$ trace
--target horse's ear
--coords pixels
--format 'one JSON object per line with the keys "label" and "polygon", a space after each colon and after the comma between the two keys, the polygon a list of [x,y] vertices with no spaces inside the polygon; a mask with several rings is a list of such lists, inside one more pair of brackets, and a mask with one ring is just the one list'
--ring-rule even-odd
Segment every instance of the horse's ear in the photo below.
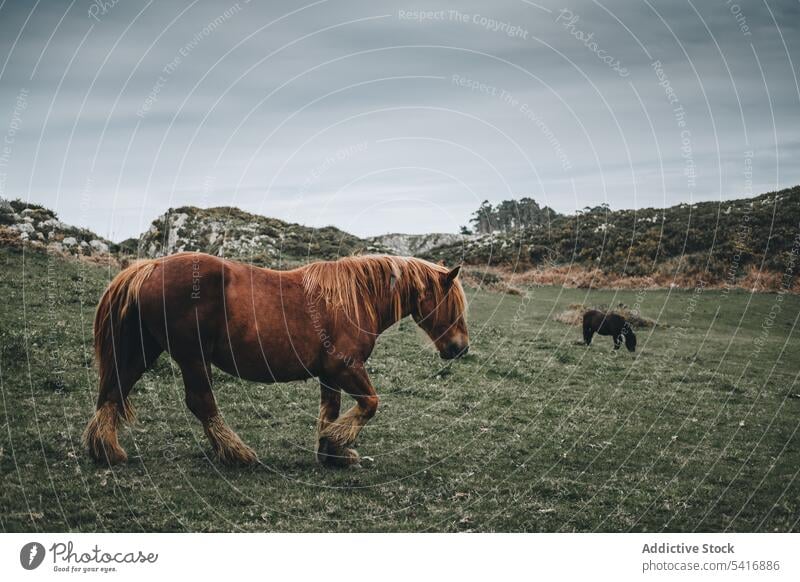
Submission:
{"label": "horse's ear", "polygon": [[446,281],[449,285],[450,284],[457,278],[461,269],[461,265],[457,266],[451,270],[449,272],[446,276]]}

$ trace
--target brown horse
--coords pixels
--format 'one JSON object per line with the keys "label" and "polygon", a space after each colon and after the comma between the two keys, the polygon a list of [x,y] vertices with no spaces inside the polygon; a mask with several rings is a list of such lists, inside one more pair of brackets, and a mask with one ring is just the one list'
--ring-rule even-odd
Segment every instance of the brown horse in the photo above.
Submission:
{"label": "brown horse", "polygon": [[[96,410],[85,431],[83,440],[92,458],[115,463],[128,459],[117,438],[119,423],[133,418],[129,395],[135,383],[164,350],[168,352],[182,370],[187,408],[200,420],[217,458],[224,463],[255,463],[256,454],[224,422],[212,394],[212,366],[244,379],[268,383],[320,378],[321,399],[316,448],[318,462],[331,465],[352,465],[360,459],[351,445],[378,407],[378,397],[364,366],[380,333],[409,314],[428,335],[443,358],[455,358],[468,351],[464,293],[458,278],[459,266],[452,270],[420,259],[379,255],[344,258],[334,262],[316,262],[288,272],[264,269],[200,253],[184,253],[164,258],[140,261],[122,271],[113,279],[100,300],[94,323],[95,347],[100,379]],[[341,390],[353,397],[357,404],[340,416]]]}

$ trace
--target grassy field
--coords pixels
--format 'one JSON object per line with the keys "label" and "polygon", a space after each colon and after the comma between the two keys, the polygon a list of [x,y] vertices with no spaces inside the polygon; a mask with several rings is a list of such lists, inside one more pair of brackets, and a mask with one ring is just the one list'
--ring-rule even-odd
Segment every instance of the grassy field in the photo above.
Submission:
{"label": "grassy field", "polygon": [[[538,288],[519,298],[470,289],[471,355],[446,367],[408,320],[383,335],[368,366],[382,399],[380,411],[359,438],[359,451],[375,460],[356,471],[318,468],[312,454],[319,389],[313,381],[269,386],[242,382],[218,372],[215,393],[230,425],[261,455],[260,467],[231,469],[213,462],[200,425],[185,407],[180,376],[165,355],[137,385],[132,396],[140,419],[120,437],[131,458],[128,464],[111,469],[93,464],[81,450],[80,437],[97,393],[91,350],[93,308],[112,272],[102,267],[36,254],[0,250],[0,392],[0,529],[7,531],[682,531],[796,531],[800,514],[800,385],[800,343],[796,329],[800,300],[797,296],[710,291],[651,291],[647,293]],[[663,324],[640,332],[637,354],[611,351],[611,338],[596,337],[590,349],[579,344],[581,330],[552,320],[574,302],[641,304],[641,312]]]}

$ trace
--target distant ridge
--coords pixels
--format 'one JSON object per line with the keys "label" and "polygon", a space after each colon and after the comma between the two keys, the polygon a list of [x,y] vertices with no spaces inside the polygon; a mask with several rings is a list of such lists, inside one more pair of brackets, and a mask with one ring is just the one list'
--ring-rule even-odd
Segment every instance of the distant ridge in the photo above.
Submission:
{"label": "distant ridge", "polygon": [[671,207],[613,211],[602,205],[567,215],[559,214],[529,198],[492,205],[485,201],[471,219],[479,233],[389,234],[363,239],[334,227],[315,228],[249,213],[235,207],[200,208],[188,206],[167,210],[141,235],[116,244],[87,230],[62,223],[54,212],[40,205],[0,199],[0,246],[25,247],[73,255],[107,257],[111,260],[161,256],[183,251],[199,251],[276,268],[287,268],[314,260],[329,259],[361,253],[412,255],[449,264],[462,264],[483,269],[477,280],[491,272],[493,278],[513,275],[518,283],[605,287],[622,286],[736,286],[777,291],[784,289],[800,292],[800,185],[747,199],[680,204]]}

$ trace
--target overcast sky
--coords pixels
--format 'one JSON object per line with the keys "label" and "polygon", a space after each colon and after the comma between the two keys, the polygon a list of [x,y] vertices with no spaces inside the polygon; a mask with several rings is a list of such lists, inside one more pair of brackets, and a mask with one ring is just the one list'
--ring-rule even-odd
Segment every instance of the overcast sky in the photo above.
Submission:
{"label": "overcast sky", "polygon": [[620,0],[597,2],[511,1],[414,2],[340,1],[247,3],[219,1],[75,0],[71,2],[6,0],[0,9],[0,131],[5,136],[0,159],[0,197],[25,199],[54,208],[65,222],[85,226],[116,241],[137,234],[168,207],[228,205],[313,226],[334,225],[361,236],[392,232],[455,232],[481,202],[529,196],[564,213],[606,202],[613,208],[659,207],[680,202],[737,198],[800,183],[800,33],[800,3],[796,0],[757,2]]}

